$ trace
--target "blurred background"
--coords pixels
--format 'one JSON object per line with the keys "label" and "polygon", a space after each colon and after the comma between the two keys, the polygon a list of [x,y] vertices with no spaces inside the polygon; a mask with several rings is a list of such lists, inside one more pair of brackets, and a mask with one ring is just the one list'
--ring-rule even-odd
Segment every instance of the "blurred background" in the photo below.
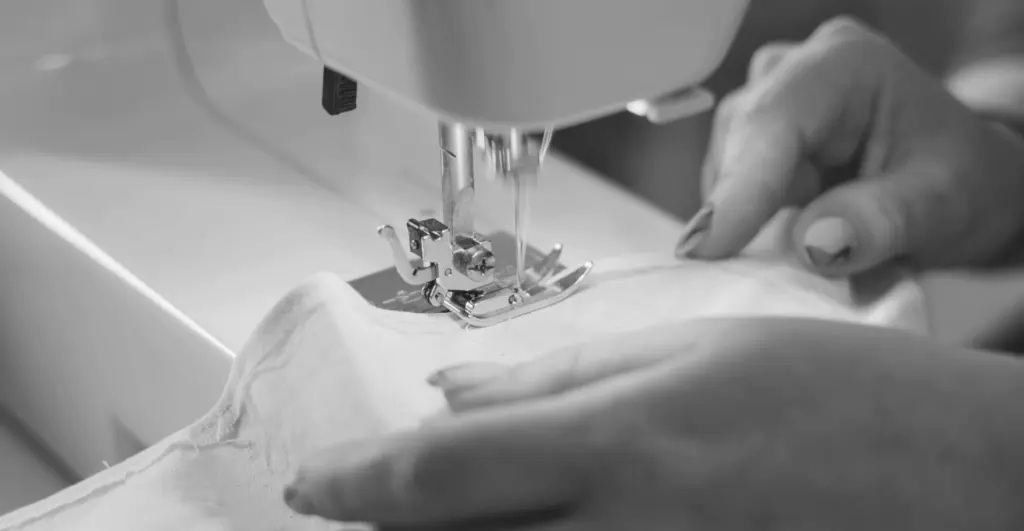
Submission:
{"label": "blurred background", "polygon": [[[720,97],[743,84],[750,56],[763,44],[776,40],[797,41],[804,39],[821,23],[834,16],[842,14],[855,16],[877,28],[897,42],[910,56],[940,77],[960,62],[974,56],[997,52],[1013,34],[1024,35],[1021,25],[1024,1],[1018,0],[753,0],[739,35],[726,60],[707,85]],[[555,137],[554,146],[587,166],[607,176],[672,214],[687,218],[700,207],[699,172],[711,119],[711,114],[663,126],[652,125],[642,118],[623,113],[560,132]]]}

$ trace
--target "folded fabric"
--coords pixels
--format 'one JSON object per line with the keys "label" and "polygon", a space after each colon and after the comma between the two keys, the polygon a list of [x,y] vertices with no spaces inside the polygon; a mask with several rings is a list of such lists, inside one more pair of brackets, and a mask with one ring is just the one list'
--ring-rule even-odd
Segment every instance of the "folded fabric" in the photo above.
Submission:
{"label": "folded fabric", "polygon": [[569,346],[585,345],[606,337],[652,329],[704,316],[741,315],[783,315],[816,317],[925,331],[923,299],[913,281],[896,281],[880,296],[866,301],[844,281],[827,281],[781,261],[754,257],[719,263],[680,262],[668,255],[599,262],[583,291],[554,307],[486,329],[466,329],[446,315],[422,315],[387,312],[370,306],[346,282],[324,273],[294,290],[274,307],[237,358],[221,399],[205,417],[145,451],[47,499],[0,518],[1,530],[147,531],[152,530],[337,530],[351,527],[291,514],[281,500],[281,491],[303,458],[320,447],[413,426],[444,409],[443,396],[424,381],[437,368],[464,361],[487,360],[523,361]]}

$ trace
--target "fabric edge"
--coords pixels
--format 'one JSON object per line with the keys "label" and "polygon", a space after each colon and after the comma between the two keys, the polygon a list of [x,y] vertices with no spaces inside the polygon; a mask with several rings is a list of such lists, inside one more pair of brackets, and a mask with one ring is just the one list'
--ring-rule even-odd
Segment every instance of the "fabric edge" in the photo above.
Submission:
{"label": "fabric edge", "polygon": [[348,286],[332,273],[321,272],[313,275],[288,292],[261,320],[241,351],[235,359],[221,395],[207,412],[189,425],[173,433],[146,449],[103,471],[97,473],[48,497],[0,516],[0,531],[23,529],[81,504],[86,503],[125,483],[135,476],[144,472],[175,450],[192,447],[197,449],[221,443],[228,439],[237,423],[239,396],[244,390],[243,381],[265,360],[267,356],[254,357],[250,353],[260,340],[267,340],[269,332],[277,328],[277,324],[323,302],[324,294],[337,292],[340,286]]}

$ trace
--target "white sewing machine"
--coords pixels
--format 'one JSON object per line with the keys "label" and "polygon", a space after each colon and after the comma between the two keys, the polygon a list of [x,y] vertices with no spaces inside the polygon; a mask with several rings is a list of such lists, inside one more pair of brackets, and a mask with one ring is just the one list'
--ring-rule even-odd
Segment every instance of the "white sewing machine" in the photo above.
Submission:
{"label": "white sewing machine", "polygon": [[[393,227],[384,225],[378,232],[391,244],[397,271],[407,284],[423,286],[423,297],[433,305],[445,308],[475,326],[485,326],[548,306],[570,296],[591,269],[589,262],[565,274],[555,275],[562,249],[558,245],[536,265],[524,271],[527,186],[534,183],[554,130],[627,108],[659,124],[704,111],[713,105],[713,97],[698,87],[722,61],[742,19],[748,0],[266,0],[267,9],[287,40],[324,63],[323,105],[332,116],[356,109],[360,84],[389,93],[436,116],[439,122],[443,219],[408,220],[408,249],[421,260],[411,264]],[[517,248],[515,281],[498,278],[492,244],[474,230],[475,169],[482,166],[489,177],[514,183]]]}

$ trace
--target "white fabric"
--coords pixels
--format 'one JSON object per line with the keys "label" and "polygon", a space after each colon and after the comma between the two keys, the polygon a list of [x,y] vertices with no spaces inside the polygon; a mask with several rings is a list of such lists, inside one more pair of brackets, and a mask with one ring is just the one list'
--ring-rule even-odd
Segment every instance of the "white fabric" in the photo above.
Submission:
{"label": "white fabric", "polygon": [[898,281],[876,300],[858,303],[847,282],[829,282],[785,263],[754,257],[722,263],[679,262],[666,254],[598,263],[585,290],[555,307],[487,329],[463,329],[448,317],[390,313],[371,307],[343,281],[331,275],[317,276],[285,297],[264,320],[236,360],[223,396],[207,416],[144,452],[50,498],[0,518],[0,530],[137,531],[160,530],[333,530],[345,527],[291,514],[281,500],[281,490],[305,455],[328,444],[413,426],[444,407],[442,395],[424,382],[428,374],[441,367],[466,360],[525,360],[571,345],[588,344],[609,336],[711,315],[778,315],[809,316],[925,331],[922,294],[913,281]]}

